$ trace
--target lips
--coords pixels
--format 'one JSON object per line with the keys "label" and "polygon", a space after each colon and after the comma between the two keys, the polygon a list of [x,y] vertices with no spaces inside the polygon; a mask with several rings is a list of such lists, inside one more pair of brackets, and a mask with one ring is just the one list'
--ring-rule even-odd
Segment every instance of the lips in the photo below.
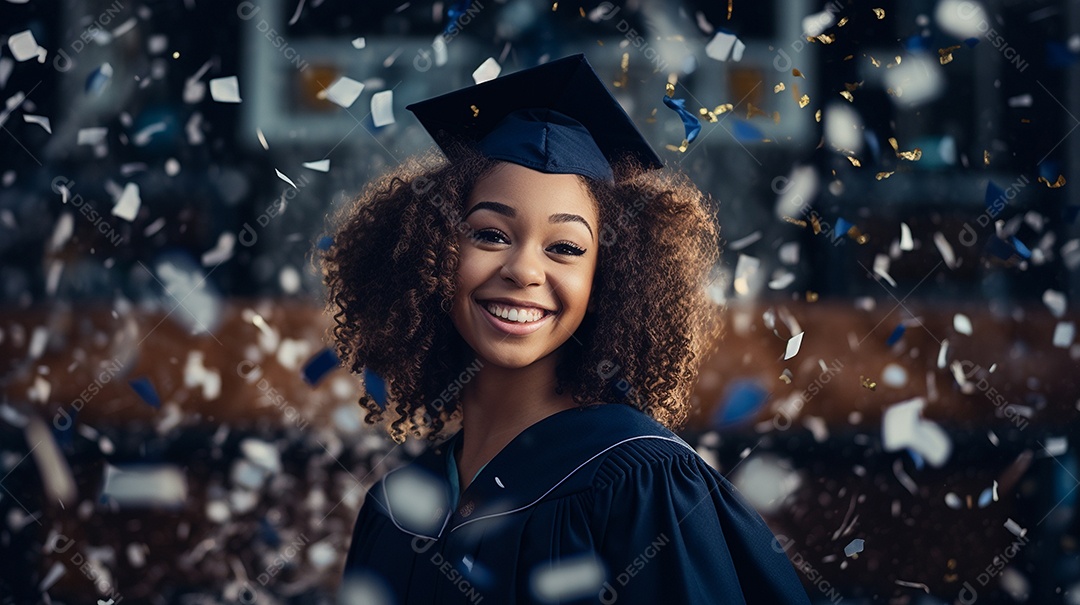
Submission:
{"label": "lips", "polygon": [[[477,302],[478,312],[484,316],[488,324],[497,331],[505,335],[526,335],[536,331],[548,324],[556,313],[549,311],[544,311],[542,316],[538,319],[526,322],[514,321],[494,316],[486,307],[492,303]],[[527,308],[535,312],[536,307],[521,307]]]}

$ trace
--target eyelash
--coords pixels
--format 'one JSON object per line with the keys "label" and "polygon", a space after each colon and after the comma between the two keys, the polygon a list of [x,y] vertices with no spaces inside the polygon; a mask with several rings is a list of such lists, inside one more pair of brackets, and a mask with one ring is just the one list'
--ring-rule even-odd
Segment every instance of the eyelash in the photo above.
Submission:
{"label": "eyelash", "polygon": [[[496,242],[488,242],[480,237],[482,234],[489,233],[494,234],[505,239],[506,237],[503,233],[495,229],[483,229],[472,233],[471,238],[476,241],[488,243],[498,243]],[[576,256],[582,255],[587,251],[567,241],[562,241],[552,245],[554,246],[564,246],[572,251],[567,255]]]}

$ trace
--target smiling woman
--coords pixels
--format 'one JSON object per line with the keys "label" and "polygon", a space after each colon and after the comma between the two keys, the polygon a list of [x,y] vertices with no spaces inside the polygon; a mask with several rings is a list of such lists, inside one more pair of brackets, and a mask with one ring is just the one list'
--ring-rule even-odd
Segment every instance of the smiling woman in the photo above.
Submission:
{"label": "smiling woman", "polygon": [[698,365],[720,332],[719,311],[705,295],[706,280],[718,254],[718,232],[706,197],[682,174],[657,170],[663,165],[580,54],[410,106],[447,156],[414,159],[370,187],[337,218],[337,230],[324,258],[336,349],[352,372],[378,372],[389,385],[385,410],[366,394],[361,399],[369,423],[385,422],[390,435],[400,441],[408,432],[436,442],[410,464],[389,472],[367,493],[355,526],[344,574],[342,602],[385,603],[615,603],[809,603],[791,565],[761,518],[740,499],[729,482],[672,431],[686,420]]}

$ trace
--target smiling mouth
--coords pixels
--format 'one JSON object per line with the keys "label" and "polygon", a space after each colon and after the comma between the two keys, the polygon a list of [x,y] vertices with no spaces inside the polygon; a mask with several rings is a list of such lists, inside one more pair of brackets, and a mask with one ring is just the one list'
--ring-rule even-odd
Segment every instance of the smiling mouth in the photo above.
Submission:
{"label": "smiling mouth", "polygon": [[556,312],[544,309],[515,307],[505,304],[486,301],[478,301],[487,313],[496,318],[509,323],[522,324],[526,325],[540,321],[551,315],[557,314]]}

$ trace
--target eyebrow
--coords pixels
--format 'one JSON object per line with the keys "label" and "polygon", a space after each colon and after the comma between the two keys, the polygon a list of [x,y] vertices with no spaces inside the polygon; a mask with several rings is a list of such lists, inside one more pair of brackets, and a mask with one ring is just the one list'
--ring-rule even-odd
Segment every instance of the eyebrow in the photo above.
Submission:
{"label": "eyebrow", "polygon": [[[514,208],[502,203],[491,201],[481,201],[474,205],[465,215],[462,220],[466,219],[470,215],[474,212],[481,209],[487,209],[511,218],[515,218],[517,213]],[[595,237],[591,228],[587,220],[578,215],[569,213],[556,213],[549,216],[549,223],[579,222],[587,228],[591,237]]]}

